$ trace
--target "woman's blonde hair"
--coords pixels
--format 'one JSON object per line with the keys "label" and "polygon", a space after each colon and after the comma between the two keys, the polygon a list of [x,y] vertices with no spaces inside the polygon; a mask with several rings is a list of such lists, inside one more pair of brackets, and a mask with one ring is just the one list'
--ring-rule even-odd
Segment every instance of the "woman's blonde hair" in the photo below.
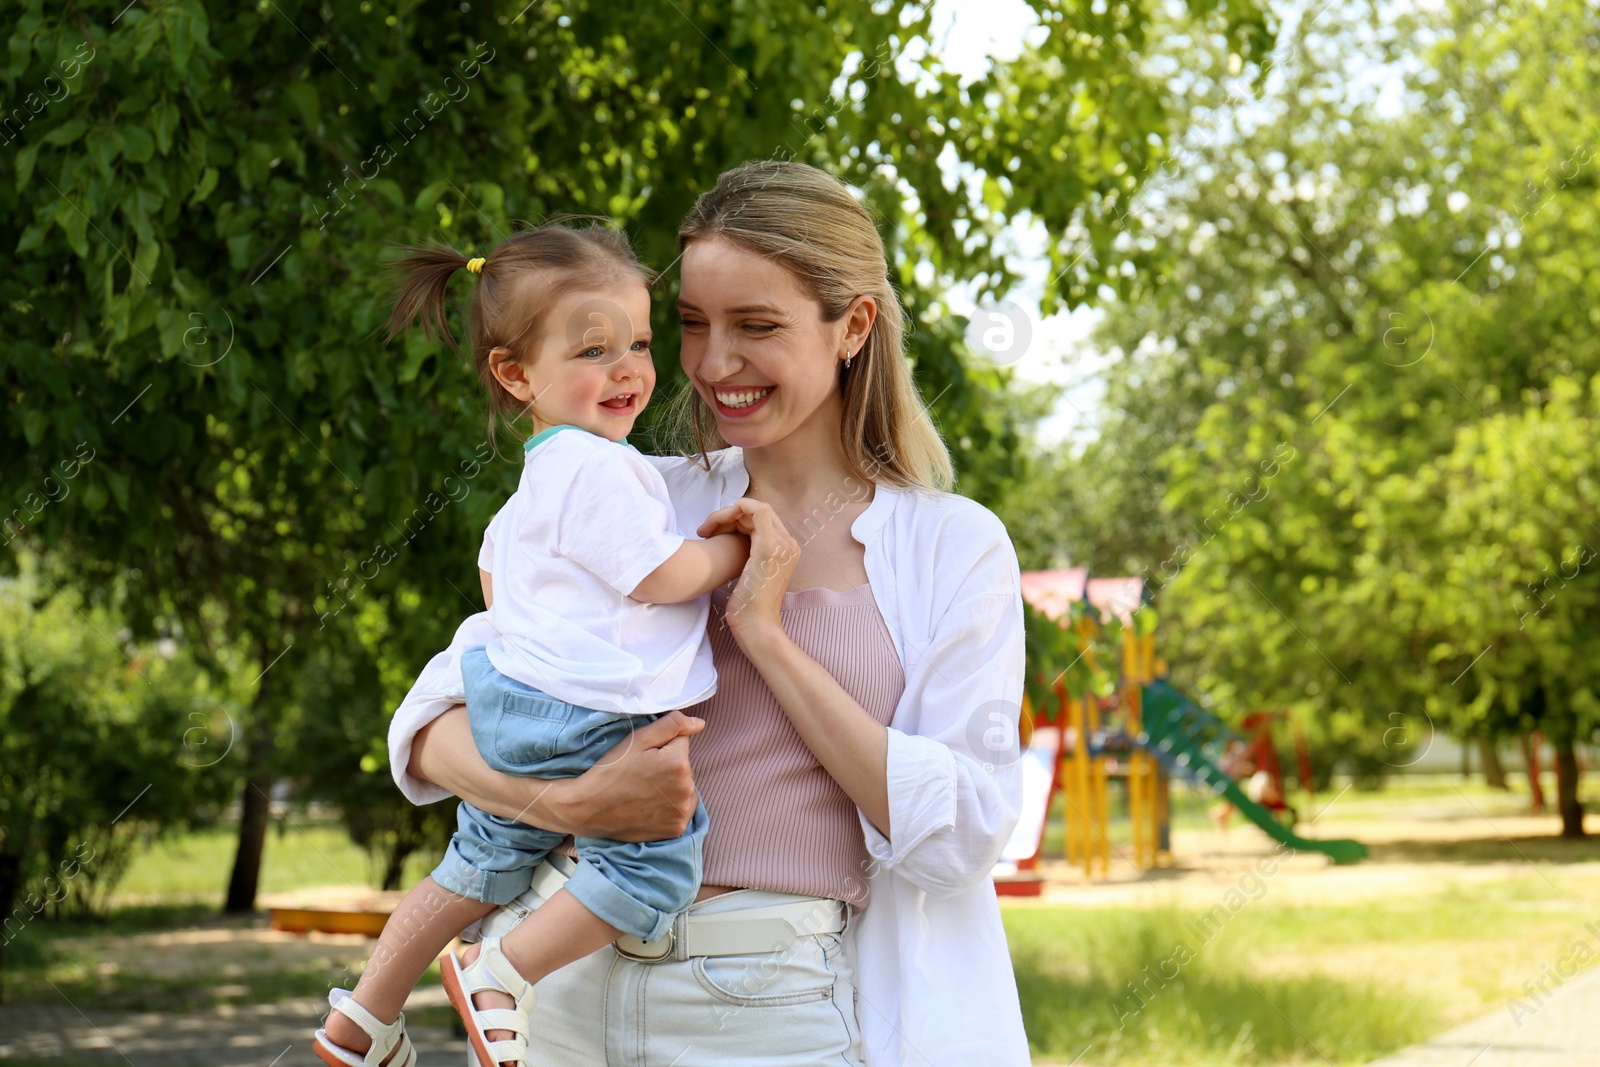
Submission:
{"label": "woman's blonde hair", "polygon": [[569,225],[581,219],[571,216],[512,233],[479,261],[445,245],[409,249],[393,264],[399,280],[393,309],[387,323],[387,341],[418,322],[425,337],[441,336],[454,352],[461,350],[448,324],[447,301],[449,285],[458,271],[468,269],[478,275],[467,303],[468,353],[488,399],[488,436],[492,442],[501,426],[514,432],[518,420],[532,408],[511,395],[493,373],[491,355],[495,349],[507,349],[515,360],[525,358],[545,326],[545,313],[560,296],[583,287],[633,277],[650,286],[656,276],[639,262],[626,236],[599,219],[583,219],[586,225]]}
{"label": "woman's blonde hair", "polygon": [[[844,405],[840,436],[848,463],[860,477],[900,486],[950,491],[955,479],[949,453],[915,387],[905,355],[903,310],[889,277],[885,249],[872,217],[842,181],[808,164],[782,161],[752,161],[723,173],[713,189],[701,195],[678,231],[679,252],[697,240],[721,239],[784,265],[821,306],[824,322],[838,322],[859,295],[874,297],[878,314],[864,345],[839,373]],[[691,440],[703,465],[707,451],[726,447],[706,402],[691,388],[681,395],[675,411],[678,432]]]}

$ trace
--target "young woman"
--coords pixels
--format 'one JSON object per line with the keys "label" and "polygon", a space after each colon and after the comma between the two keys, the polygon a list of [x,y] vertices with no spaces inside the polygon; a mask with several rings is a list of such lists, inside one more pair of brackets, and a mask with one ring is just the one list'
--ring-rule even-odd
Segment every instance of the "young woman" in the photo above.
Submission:
{"label": "young woman", "polygon": [[[952,494],[949,456],[919,400],[903,352],[903,321],[874,222],[842,182],[801,163],[752,162],[724,174],[680,228],[682,355],[695,456],[654,458],[680,516],[708,515],[699,537],[736,529],[750,536],[750,558],[732,590],[714,593],[710,627],[719,688],[710,701],[643,726],[581,777],[544,782],[495,775],[478,754],[460,703],[460,652],[476,643],[477,615],[429,665],[393,719],[389,744],[396,783],[419,804],[456,794],[489,812],[572,835],[635,840],[674,837],[689,823],[697,785],[709,815],[700,897],[663,941],[605,948],[542,981],[529,1064],[665,1063],[669,1064],[1025,1065],[1030,1061],[990,872],[1017,818],[1020,795],[1014,748],[1023,686],[1024,646],[1018,561],[1002,523],[977,503]],[[547,900],[562,883],[559,863],[542,869],[531,896]]]}

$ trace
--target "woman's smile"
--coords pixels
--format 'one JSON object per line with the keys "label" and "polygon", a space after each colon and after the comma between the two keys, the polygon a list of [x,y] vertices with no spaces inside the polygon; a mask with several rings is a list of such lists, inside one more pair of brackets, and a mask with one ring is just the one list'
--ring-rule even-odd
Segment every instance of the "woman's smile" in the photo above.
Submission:
{"label": "woman's smile", "polygon": [[776,390],[777,386],[764,386],[760,387],[715,387],[711,390],[718,413],[729,418],[745,418],[764,407],[767,400]]}

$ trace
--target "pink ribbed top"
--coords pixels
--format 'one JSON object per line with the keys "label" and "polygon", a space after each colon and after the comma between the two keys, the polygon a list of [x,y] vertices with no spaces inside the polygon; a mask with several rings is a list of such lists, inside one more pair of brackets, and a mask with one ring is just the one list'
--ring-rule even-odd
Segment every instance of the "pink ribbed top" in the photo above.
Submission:
{"label": "pink ribbed top", "polygon": [[[869,861],[856,806],[811,753],[722,620],[728,595],[724,588],[713,591],[709,626],[718,681],[717,694],[688,711],[707,720],[707,728],[690,742],[691,766],[710,819],[704,847],[703,883],[815,895],[867,906]],[[887,726],[904,689],[904,671],[868,584],[848,590],[812,589],[786,592],[780,612],[785,633],[824,668],[877,721]]]}

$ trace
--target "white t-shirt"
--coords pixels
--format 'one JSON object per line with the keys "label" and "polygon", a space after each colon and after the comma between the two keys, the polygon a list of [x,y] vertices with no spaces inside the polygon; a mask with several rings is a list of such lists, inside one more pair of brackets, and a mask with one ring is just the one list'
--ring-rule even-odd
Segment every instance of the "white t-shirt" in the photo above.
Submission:
{"label": "white t-shirt", "polygon": [[599,710],[644,715],[693,705],[715,694],[716,680],[708,634],[709,596],[678,604],[643,604],[627,595],[684,544],[664,479],[637,449],[571,425],[547,429],[529,440],[520,486],[487,527],[478,565],[492,574],[493,603],[488,618],[500,637],[485,644],[488,658],[499,672],[570,703]]}

